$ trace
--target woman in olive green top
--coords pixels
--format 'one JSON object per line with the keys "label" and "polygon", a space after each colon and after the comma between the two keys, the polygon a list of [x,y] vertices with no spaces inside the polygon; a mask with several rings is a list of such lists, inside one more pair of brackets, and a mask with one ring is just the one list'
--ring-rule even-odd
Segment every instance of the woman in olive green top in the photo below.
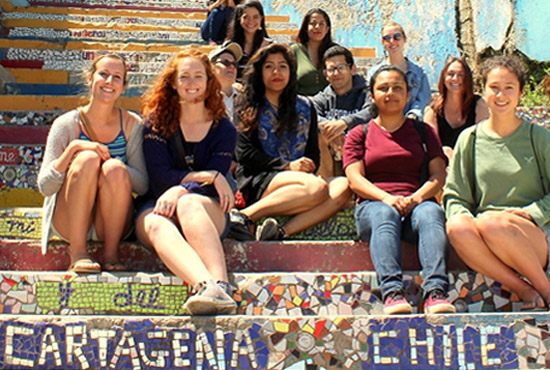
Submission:
{"label": "woman in olive green top", "polygon": [[331,23],[328,14],[323,10],[319,8],[313,8],[308,11],[304,17],[299,31],[297,43],[292,45],[291,49],[296,58],[297,66],[297,73],[298,93],[302,95],[313,96],[327,86],[328,82],[323,73],[324,66],[322,64],[323,54],[327,49],[335,44],[332,39],[331,34]]}
{"label": "woman in olive green top", "polygon": [[525,76],[520,62],[514,58],[501,56],[487,60],[483,72],[484,96],[491,113],[488,119],[463,131],[459,136],[451,163],[443,198],[447,216],[447,232],[452,245],[463,260],[472,268],[511,289],[523,302],[522,310],[547,309],[550,302],[550,283],[547,278],[550,232],[550,184],[548,176],[550,172],[550,131],[540,126],[523,121],[514,114],[523,92]]}

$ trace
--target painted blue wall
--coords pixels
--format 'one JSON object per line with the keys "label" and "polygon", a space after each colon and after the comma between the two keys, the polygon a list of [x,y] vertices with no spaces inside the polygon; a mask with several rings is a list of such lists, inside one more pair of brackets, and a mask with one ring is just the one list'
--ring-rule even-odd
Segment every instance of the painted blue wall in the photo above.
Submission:
{"label": "painted blue wall", "polygon": [[[299,27],[303,16],[311,7],[319,7],[324,9],[330,14],[333,25],[333,36],[336,42],[352,47],[375,47],[377,57],[383,57],[383,49],[380,40],[380,30],[383,23],[390,20],[394,20],[403,25],[408,37],[406,52],[408,57],[424,67],[433,88],[437,83],[440,71],[448,56],[459,56],[457,45],[455,0],[426,0],[422,1],[396,0],[262,0],[268,14],[286,14]],[[473,28],[476,48],[479,53],[489,47],[500,49],[506,40],[506,32],[513,21],[511,36],[518,49],[533,59],[544,61],[550,61],[550,48],[547,43],[549,28],[547,24],[550,19],[550,0],[471,0],[474,24]]]}

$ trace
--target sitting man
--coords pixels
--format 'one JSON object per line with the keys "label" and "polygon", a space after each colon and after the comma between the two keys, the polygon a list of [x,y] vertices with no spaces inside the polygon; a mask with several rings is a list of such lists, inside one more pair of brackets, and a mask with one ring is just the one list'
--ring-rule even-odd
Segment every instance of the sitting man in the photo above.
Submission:
{"label": "sitting man", "polygon": [[226,106],[228,118],[235,124],[234,108],[233,110],[235,98],[241,85],[236,83],[237,69],[238,63],[243,54],[242,50],[239,44],[228,41],[227,40],[221,47],[210,52],[209,58],[217,74],[222,87],[222,93],[224,96],[224,102]]}
{"label": "sitting man", "polygon": [[339,45],[335,45],[329,48],[323,55],[323,63],[325,67],[324,74],[329,82],[327,87],[313,97],[313,102],[317,112],[320,131],[319,138],[319,146],[321,154],[321,161],[318,173],[325,178],[343,175],[341,163],[343,142],[347,131],[356,126],[370,121],[371,115],[369,111],[370,101],[367,84],[362,76],[356,73],[356,68],[352,54],[349,50]]}

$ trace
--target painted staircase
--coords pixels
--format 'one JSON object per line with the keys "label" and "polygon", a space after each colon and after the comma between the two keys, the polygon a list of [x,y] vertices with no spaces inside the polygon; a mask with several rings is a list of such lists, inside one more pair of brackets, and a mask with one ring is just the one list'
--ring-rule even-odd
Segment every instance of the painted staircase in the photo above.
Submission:
{"label": "painted staircase", "polygon": [[[36,192],[36,175],[42,158],[45,139],[52,120],[61,112],[78,106],[82,82],[79,71],[102,49],[121,53],[130,61],[129,85],[119,105],[139,112],[139,96],[170,55],[180,47],[193,42],[206,50],[210,49],[199,40],[199,28],[206,15],[203,1],[106,0],[66,0],[28,1],[26,6],[14,6],[15,1],[0,1],[0,79],[0,208],[0,328],[0,369],[409,369],[516,369],[550,367],[548,313],[521,313],[519,299],[499,284],[471,271],[451,252],[449,265],[451,286],[449,297],[460,312],[455,315],[423,316],[420,268],[415,246],[404,245],[403,260],[407,293],[418,314],[392,317],[384,316],[367,243],[357,242],[351,208],[285,242],[224,242],[232,282],[238,289],[233,295],[239,306],[237,316],[191,317],[183,315],[182,307],[189,294],[189,286],[168,272],[154,252],[134,242],[123,242],[119,252],[129,272],[80,275],[65,272],[69,263],[66,243],[52,241],[45,256],[41,256],[39,244],[42,197]],[[268,33],[281,42],[290,41],[298,28],[285,15],[267,15]],[[359,67],[368,68],[375,56],[372,48],[352,48]],[[99,258],[99,243],[89,244],[91,254]]]}

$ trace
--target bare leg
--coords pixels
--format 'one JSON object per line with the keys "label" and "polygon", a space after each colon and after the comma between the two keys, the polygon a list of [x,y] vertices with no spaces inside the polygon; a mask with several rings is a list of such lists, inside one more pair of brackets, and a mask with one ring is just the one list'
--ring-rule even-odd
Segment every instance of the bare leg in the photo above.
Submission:
{"label": "bare leg", "polygon": [[520,216],[504,212],[493,212],[483,215],[477,222],[477,227],[488,248],[505,264],[529,280],[532,286],[540,293],[547,303],[550,303],[550,284],[544,270],[548,260],[548,247],[544,231],[532,222]]}
{"label": "bare leg", "polygon": [[352,195],[347,178],[343,177],[329,179],[329,198],[313,208],[297,215],[287,222],[284,226],[285,232],[289,235],[295,234],[329,218],[348,204]]}
{"label": "bare leg", "polygon": [[275,215],[291,215],[307,211],[328,199],[329,193],[327,184],[323,179],[312,174],[295,171],[283,171],[275,176],[265,191],[261,199],[241,211],[255,222],[263,217]]}
{"label": "bare leg", "polygon": [[447,222],[447,231],[451,244],[457,253],[464,262],[473,269],[499,282],[508,287],[518,295],[523,301],[528,302],[536,300],[538,295],[537,291],[529,284],[519,277],[513,269],[494,254],[494,252],[490,249],[478,228],[477,221],[465,215],[458,215],[450,218]]}
{"label": "bare leg", "polygon": [[[199,282],[211,280],[227,280],[226,266],[219,236],[225,226],[225,217],[216,202],[210,199],[195,195],[184,195],[178,202],[178,217],[183,220],[182,229],[196,228],[195,232],[188,230],[186,235],[191,239],[188,243],[173,220],[152,213],[152,209],[144,212],[138,217],[136,224],[136,230],[138,237],[145,245],[154,247],[161,259],[174,274],[193,286]],[[194,210],[181,208],[186,207],[195,202],[200,204],[193,205]],[[202,240],[193,233],[200,234],[206,238]],[[197,243],[211,243],[215,246],[207,245],[197,245]],[[189,217],[190,212],[197,212],[193,217]],[[208,213],[212,211],[212,219]],[[210,219],[204,220],[205,215]],[[207,263],[212,269],[208,270]],[[199,201],[198,198],[204,198]]]}
{"label": "bare leg", "polygon": [[177,215],[185,238],[194,249],[205,265],[207,269],[216,281],[219,280],[228,281],[225,257],[222,244],[220,237],[226,225],[226,216],[220,207],[218,202],[211,198],[193,194],[189,194],[180,198],[178,202]]}
{"label": "bare leg", "polygon": [[318,173],[320,176],[326,179],[330,178],[334,176],[334,163],[331,151],[329,145],[330,145],[323,133],[320,133],[318,137],[320,153],[320,159],[321,157]]}
{"label": "bare leg", "polygon": [[83,258],[89,258],[87,250],[87,234],[92,222],[93,216],[92,212],[96,197],[98,184],[98,177],[101,160],[94,151],[81,151],[73,160],[67,172],[65,182],[57,196],[56,205],[53,217],[53,223],[57,231],[65,238],[69,240],[70,244],[71,263]]}
{"label": "bare leg", "polygon": [[99,239],[104,241],[104,263],[113,265],[118,263],[118,249],[121,238],[129,231],[131,216],[131,206],[132,202],[131,193],[131,183],[129,175],[123,163],[116,159],[110,159],[103,164],[100,171],[95,221],[95,226]]}

